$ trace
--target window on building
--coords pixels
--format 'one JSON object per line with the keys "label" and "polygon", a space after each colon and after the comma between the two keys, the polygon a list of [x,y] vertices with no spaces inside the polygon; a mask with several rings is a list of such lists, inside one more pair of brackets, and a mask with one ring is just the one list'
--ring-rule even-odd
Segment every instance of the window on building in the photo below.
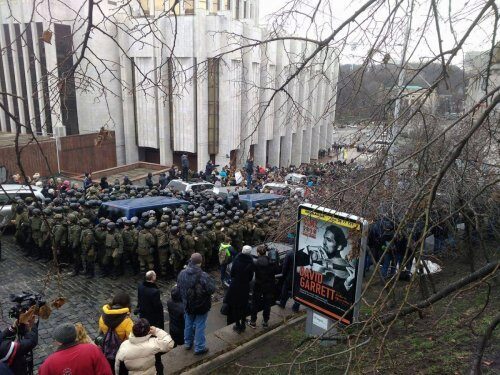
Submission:
{"label": "window on building", "polygon": [[246,19],[247,17],[247,1],[244,0],[243,3],[243,18]]}
{"label": "window on building", "polygon": [[231,0],[222,0],[223,2],[223,9],[221,10],[230,10],[231,8]]}
{"label": "window on building", "polygon": [[219,58],[210,58],[207,60],[208,82],[208,152],[210,155],[214,155],[218,153],[219,143],[219,64]]}
{"label": "window on building", "polygon": [[149,16],[150,15],[149,0],[140,0],[140,5],[143,12],[145,16]]}
{"label": "window on building", "polygon": [[184,10],[185,14],[194,14],[194,1],[196,0],[184,0]]}
{"label": "window on building", "polygon": [[155,0],[155,11],[160,12],[164,11],[165,4],[165,0]]}
{"label": "window on building", "polygon": [[211,5],[211,7],[210,12],[212,13],[216,13],[220,10],[219,5],[219,0],[212,0]]}
{"label": "window on building", "polygon": [[[180,13],[180,0],[173,0],[169,0],[169,14],[173,14],[175,12],[176,15],[179,15]],[[177,1],[177,3],[175,2]],[[175,7],[174,5],[175,3]]]}
{"label": "window on building", "polygon": [[199,9],[208,10],[208,1],[206,0],[199,0],[198,2],[198,6],[197,8]]}

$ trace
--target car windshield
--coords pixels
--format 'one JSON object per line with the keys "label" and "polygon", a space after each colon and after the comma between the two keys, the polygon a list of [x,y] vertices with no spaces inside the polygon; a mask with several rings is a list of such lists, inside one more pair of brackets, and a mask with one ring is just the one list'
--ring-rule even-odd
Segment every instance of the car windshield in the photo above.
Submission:
{"label": "car windshield", "polygon": [[213,185],[209,184],[199,184],[191,186],[191,190],[195,193],[198,193],[203,191],[206,190],[211,190],[213,187]]}

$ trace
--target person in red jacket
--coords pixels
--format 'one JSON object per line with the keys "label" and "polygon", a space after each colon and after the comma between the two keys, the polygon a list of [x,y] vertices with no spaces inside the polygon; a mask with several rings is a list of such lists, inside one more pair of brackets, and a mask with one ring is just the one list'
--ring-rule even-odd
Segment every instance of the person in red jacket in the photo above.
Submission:
{"label": "person in red jacket", "polygon": [[45,360],[39,369],[39,375],[62,375],[66,374],[77,375],[112,375],[112,371],[108,362],[98,346],[91,343],[80,344],[76,342],[77,334],[75,326],[69,323],[64,323],[56,328],[53,337],[59,348]]}

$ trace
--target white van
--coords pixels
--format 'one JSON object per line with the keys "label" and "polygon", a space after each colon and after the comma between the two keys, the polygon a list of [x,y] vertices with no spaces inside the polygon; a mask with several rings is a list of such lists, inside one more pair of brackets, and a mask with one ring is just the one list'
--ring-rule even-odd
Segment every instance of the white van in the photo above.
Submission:
{"label": "white van", "polygon": [[[13,184],[0,184],[0,228],[10,225],[11,221],[13,217],[12,207],[11,206],[15,198],[19,197],[24,200],[27,196],[33,196],[29,187],[25,185]],[[44,201],[44,197],[41,192],[41,188],[35,186],[31,186],[33,192],[37,199],[42,202]]]}

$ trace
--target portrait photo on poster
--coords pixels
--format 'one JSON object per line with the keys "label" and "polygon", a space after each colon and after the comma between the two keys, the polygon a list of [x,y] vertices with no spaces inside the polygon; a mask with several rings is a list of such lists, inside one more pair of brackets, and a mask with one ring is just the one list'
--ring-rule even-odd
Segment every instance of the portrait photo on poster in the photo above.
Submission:
{"label": "portrait photo on poster", "polygon": [[297,245],[295,257],[295,265],[294,298],[298,301],[347,324],[351,323],[353,315],[352,307],[355,301],[358,263],[360,254],[361,224],[355,220],[346,219],[326,210],[322,212],[301,208],[297,237]]}

